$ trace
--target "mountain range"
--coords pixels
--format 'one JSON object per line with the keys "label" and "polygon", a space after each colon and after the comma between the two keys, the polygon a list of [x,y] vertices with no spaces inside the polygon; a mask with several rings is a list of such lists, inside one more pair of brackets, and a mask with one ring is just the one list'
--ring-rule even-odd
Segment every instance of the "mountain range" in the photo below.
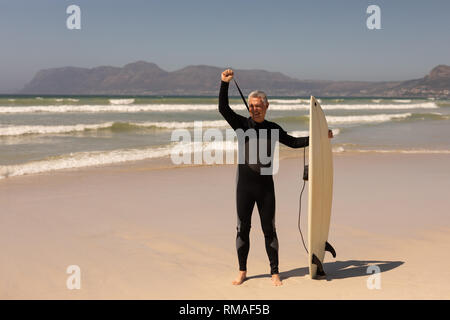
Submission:
{"label": "mountain range", "polygon": [[[165,71],[155,64],[143,61],[137,61],[121,67],[103,66],[92,68],[66,67],[45,69],[38,71],[31,81],[25,85],[19,94],[62,95],[217,95],[220,82],[220,75],[224,68],[202,65],[190,66],[171,72]],[[324,97],[329,96],[340,97],[433,97],[450,98],[450,66],[444,65],[438,65],[422,78],[403,81],[388,81],[378,82],[356,81],[302,80],[289,77],[279,72],[272,72],[261,70],[234,70],[238,82],[244,92],[259,89],[272,96],[307,96],[312,95]],[[238,95],[237,90],[231,85],[230,95]]]}

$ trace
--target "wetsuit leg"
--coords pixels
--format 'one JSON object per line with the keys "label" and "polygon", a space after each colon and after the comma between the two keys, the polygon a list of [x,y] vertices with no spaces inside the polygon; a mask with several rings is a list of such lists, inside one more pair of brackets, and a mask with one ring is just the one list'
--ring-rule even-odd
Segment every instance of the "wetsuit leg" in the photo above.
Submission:
{"label": "wetsuit leg", "polygon": [[252,212],[254,207],[255,201],[251,188],[243,181],[238,181],[237,188],[237,228],[236,245],[238,257],[240,271],[247,271],[247,259],[249,251],[250,243],[249,236],[251,225],[251,220]]}
{"label": "wetsuit leg", "polygon": [[279,261],[278,256],[278,241],[275,226],[275,197],[273,180],[271,179],[264,182],[259,189],[258,195],[256,201],[260,217],[262,227],[265,239],[265,246],[268,257],[269,258],[271,274],[279,274],[278,265]]}

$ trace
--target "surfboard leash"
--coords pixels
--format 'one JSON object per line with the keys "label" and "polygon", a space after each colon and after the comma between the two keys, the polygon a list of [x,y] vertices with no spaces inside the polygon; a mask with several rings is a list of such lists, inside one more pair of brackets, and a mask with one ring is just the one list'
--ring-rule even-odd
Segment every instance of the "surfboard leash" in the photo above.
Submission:
{"label": "surfboard leash", "polygon": [[[243,101],[248,111],[249,111],[248,103],[247,102],[237,82],[234,77],[233,75],[233,80],[236,86]],[[231,67],[226,68],[229,69],[233,70],[233,68]]]}
{"label": "surfboard leash", "polygon": [[298,224],[298,228],[301,236],[302,242],[306,252],[309,254],[304,239],[301,228],[300,220],[301,214],[301,202],[302,196],[305,186],[306,182],[308,179],[308,167],[309,166],[305,165],[305,158],[306,148],[303,148],[304,150],[303,165],[304,163],[303,182],[303,186],[300,194],[299,201],[299,207]]}
{"label": "surfboard leash", "polygon": [[249,108],[246,100],[242,93],[242,92],[236,81],[234,77],[233,76],[233,80],[237,88],[244,103],[248,111],[249,111]]}

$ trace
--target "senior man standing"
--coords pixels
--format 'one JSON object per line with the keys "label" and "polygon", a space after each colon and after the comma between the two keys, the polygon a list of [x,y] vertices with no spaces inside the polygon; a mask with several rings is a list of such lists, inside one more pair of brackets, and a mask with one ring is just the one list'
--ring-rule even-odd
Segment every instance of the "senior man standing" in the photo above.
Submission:
{"label": "senior man standing", "polygon": [[[262,229],[264,234],[266,251],[269,259],[272,281],[275,286],[282,285],[278,268],[278,242],[275,225],[275,194],[272,174],[261,173],[268,166],[260,161],[259,154],[255,163],[249,160],[250,139],[245,138],[245,162],[238,165],[236,198],[237,206],[237,228],[236,245],[239,264],[239,273],[237,277],[232,283],[239,286],[246,280],[247,270],[247,260],[249,249],[249,236],[251,225],[251,217],[255,202],[258,208]],[[254,131],[258,147],[261,137],[268,140],[267,145],[271,145],[270,141],[272,136],[269,132],[278,131],[278,141],[292,148],[302,148],[309,145],[309,137],[292,137],[276,123],[264,119],[269,105],[266,94],[261,91],[252,91],[248,98],[250,116],[247,118],[237,114],[230,108],[228,100],[228,88],[234,74],[230,68],[221,73],[221,84],[219,96],[219,111],[228,123],[235,131],[241,129],[245,134],[249,131]],[[329,138],[333,137],[331,129],[329,131]],[[265,134],[261,134],[263,130],[267,130]],[[273,152],[269,155],[273,158]]]}

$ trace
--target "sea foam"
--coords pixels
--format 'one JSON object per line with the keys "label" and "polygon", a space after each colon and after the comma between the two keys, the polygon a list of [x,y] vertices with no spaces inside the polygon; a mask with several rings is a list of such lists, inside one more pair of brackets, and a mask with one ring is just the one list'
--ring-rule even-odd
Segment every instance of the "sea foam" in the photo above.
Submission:
{"label": "sea foam", "polygon": [[131,104],[135,102],[135,99],[109,99],[110,104],[115,105],[127,105]]}
{"label": "sea foam", "polygon": [[[108,122],[96,124],[86,124],[66,125],[52,126],[32,125],[10,126],[0,127],[0,136],[16,136],[28,134],[59,134],[75,132],[80,132],[90,130],[95,130],[111,128],[112,129],[119,126],[124,127],[128,126],[130,128],[134,127],[139,128],[174,129],[187,129],[194,128],[195,122],[190,122]],[[227,127],[228,123],[224,120],[218,120],[216,121],[197,121],[204,127],[212,128],[213,127],[218,128]]]}
{"label": "sea foam", "polygon": [[[116,105],[76,105],[22,106],[0,106],[0,113],[36,113],[43,112],[56,113],[75,112],[82,113],[86,112],[95,113],[118,112],[130,113],[143,112],[173,112],[196,111],[214,111],[218,110],[218,106],[214,104],[145,104],[141,105],[131,104],[125,105],[121,103]],[[440,108],[433,102],[424,102],[426,103],[406,104],[336,104],[324,105],[321,107],[325,110],[382,110],[395,109],[399,110],[408,109],[433,109]],[[275,104],[270,106],[270,110],[309,110],[310,104]],[[243,104],[231,105],[233,110],[246,110]]]}
{"label": "sea foam", "polygon": [[391,121],[394,119],[404,119],[409,117],[413,114],[409,113],[403,113],[401,114],[384,114],[366,115],[344,116],[326,116],[327,122],[335,124],[352,123],[375,123]]}
{"label": "sea foam", "polygon": [[207,151],[220,151],[224,152],[231,151],[236,151],[238,147],[237,142],[233,141],[213,141],[211,142],[204,142],[172,143],[163,147],[152,147],[140,149],[124,149],[108,151],[97,151],[72,153],[37,161],[34,161],[24,164],[0,166],[0,179],[9,177],[48,172],[58,170],[67,169],[71,169],[112,164],[158,158],[169,157],[174,151],[192,154],[198,150],[202,152]]}

